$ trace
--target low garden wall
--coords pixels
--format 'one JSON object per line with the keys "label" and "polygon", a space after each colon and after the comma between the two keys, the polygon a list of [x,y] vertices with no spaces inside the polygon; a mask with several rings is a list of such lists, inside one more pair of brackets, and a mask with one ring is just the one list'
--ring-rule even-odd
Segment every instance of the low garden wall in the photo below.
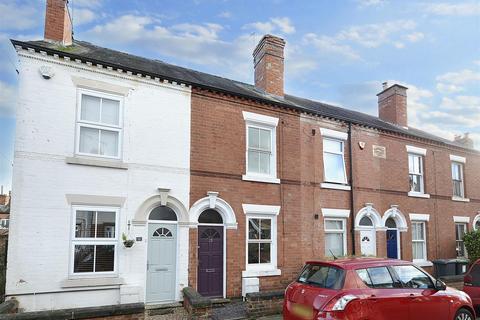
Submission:
{"label": "low garden wall", "polygon": [[265,292],[249,293],[246,295],[247,311],[248,317],[251,319],[255,319],[262,316],[266,316],[270,315],[279,314],[282,312],[284,297],[284,291],[273,291],[271,292]]}
{"label": "low garden wall", "polygon": [[56,310],[20,313],[0,314],[0,320],[63,320],[67,319],[72,320],[80,319],[95,320],[141,320],[145,319],[145,309],[143,303],[135,303],[133,304],[124,304],[107,306],[80,308]]}

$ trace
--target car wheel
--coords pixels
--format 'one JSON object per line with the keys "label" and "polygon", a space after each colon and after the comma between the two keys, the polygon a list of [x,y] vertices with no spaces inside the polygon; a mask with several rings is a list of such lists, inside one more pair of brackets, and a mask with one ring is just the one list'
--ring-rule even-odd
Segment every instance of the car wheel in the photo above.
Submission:
{"label": "car wheel", "polygon": [[474,320],[472,313],[469,310],[465,309],[460,309],[456,314],[454,320]]}

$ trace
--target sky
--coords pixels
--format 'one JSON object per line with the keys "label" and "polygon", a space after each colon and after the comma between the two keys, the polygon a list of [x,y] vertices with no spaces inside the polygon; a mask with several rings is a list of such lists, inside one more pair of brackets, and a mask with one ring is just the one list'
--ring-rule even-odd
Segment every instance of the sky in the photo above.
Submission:
{"label": "sky", "polygon": [[[409,125],[452,140],[455,135],[469,132],[480,150],[480,28],[480,0],[433,1],[391,0],[316,0],[306,1],[278,0],[161,0],[70,0],[70,9],[73,19],[75,39],[92,42],[97,45],[152,58],[253,84],[253,69],[252,54],[254,47],[264,34],[269,33],[283,37],[286,41],[285,76],[285,89],[287,93],[326,102],[367,113],[377,115],[377,95],[381,90],[381,82],[398,83],[407,86]],[[0,0],[0,184],[10,189],[14,140],[18,58],[8,39],[34,40],[43,38],[45,0]]]}

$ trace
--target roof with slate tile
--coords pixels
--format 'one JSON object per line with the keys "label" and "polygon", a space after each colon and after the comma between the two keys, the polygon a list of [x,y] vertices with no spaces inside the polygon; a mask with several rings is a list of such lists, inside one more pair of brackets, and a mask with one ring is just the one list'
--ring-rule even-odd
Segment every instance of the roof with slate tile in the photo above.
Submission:
{"label": "roof with slate tile", "polygon": [[382,120],[377,117],[349,109],[321,102],[286,94],[282,97],[269,94],[257,88],[253,85],[171,64],[155,59],[150,59],[94,45],[88,42],[75,40],[72,46],[64,47],[57,44],[45,41],[25,41],[11,40],[14,46],[18,46],[26,49],[30,48],[36,51],[43,51],[51,55],[57,55],[61,57],[68,57],[72,60],[78,59],[82,61],[122,70],[155,78],[165,79],[174,82],[242,97],[293,109],[300,111],[344,121],[406,136],[433,141],[442,145],[470,150],[478,153],[478,151],[467,148],[461,144],[436,136],[424,131],[410,127],[408,129]]}

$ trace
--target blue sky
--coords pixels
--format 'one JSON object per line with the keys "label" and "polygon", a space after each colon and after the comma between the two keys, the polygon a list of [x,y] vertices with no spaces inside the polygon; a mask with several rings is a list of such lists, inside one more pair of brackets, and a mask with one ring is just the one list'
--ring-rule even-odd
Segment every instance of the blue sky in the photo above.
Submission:
{"label": "blue sky", "polygon": [[[251,83],[253,77],[252,50],[263,34],[270,33],[284,37],[286,41],[286,91],[292,94],[332,103],[376,115],[377,111],[376,93],[380,91],[382,81],[397,82],[408,86],[409,121],[410,125],[450,139],[456,134],[470,132],[480,148],[480,22],[480,0],[473,0],[444,2],[440,1],[349,0],[337,1],[318,0],[306,1],[275,0],[265,1],[203,0],[163,1],[125,0],[70,0],[76,39],[144,56]],[[18,60],[8,38],[23,40],[41,39],[43,34],[45,0],[0,0],[0,98],[0,184],[10,187],[15,119],[15,99],[18,74],[14,71]]]}

